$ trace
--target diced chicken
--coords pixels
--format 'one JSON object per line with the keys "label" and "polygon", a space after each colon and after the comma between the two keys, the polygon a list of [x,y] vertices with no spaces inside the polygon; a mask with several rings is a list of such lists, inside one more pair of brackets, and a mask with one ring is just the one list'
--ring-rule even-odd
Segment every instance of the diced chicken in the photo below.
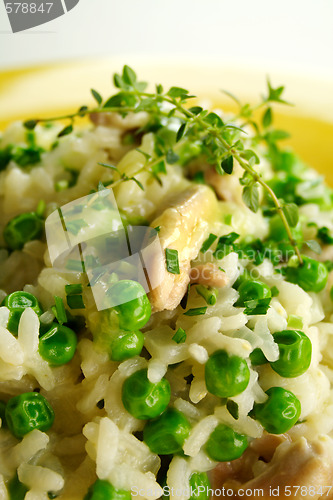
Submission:
{"label": "diced chicken", "polygon": [[98,126],[111,127],[123,130],[124,131],[138,128],[146,124],[147,120],[147,114],[144,112],[130,113],[123,117],[117,113],[106,112],[102,113],[92,113],[90,116],[91,121]]}
{"label": "diced chicken", "polygon": [[263,441],[251,446],[240,459],[224,464],[219,464],[212,475],[213,489],[230,488],[234,490],[233,498],[238,499],[243,498],[243,491],[252,491],[254,496],[256,492],[260,491],[260,498],[267,500],[272,498],[272,491],[279,492],[276,496],[281,499],[285,499],[289,496],[287,491],[292,492],[292,497],[299,500],[306,500],[322,498],[333,499],[333,493],[326,495],[325,486],[333,485],[333,466],[332,441],[328,438],[318,438],[317,441],[310,443],[303,437],[291,444],[287,439],[277,447],[272,459],[268,464],[263,463],[263,471],[255,477],[248,479],[251,469],[260,456],[269,459],[271,443]]}
{"label": "diced chicken", "polygon": [[[190,281],[190,261],[196,257],[204,240],[207,235],[208,223],[217,212],[217,200],[212,190],[204,185],[198,185],[189,188],[173,199],[163,213],[152,222],[151,227],[160,226],[159,239],[164,255],[153,255],[149,266],[148,275],[153,276],[155,281],[160,284],[151,290],[149,297],[154,311],[171,310],[177,307],[185,293],[187,286]],[[165,248],[177,250],[180,274],[174,274],[168,271],[166,267]]]}
{"label": "diced chicken", "polygon": [[220,269],[216,264],[211,263],[201,264],[190,269],[190,282],[202,284],[208,286],[220,288],[225,287],[229,280],[225,272]]}
{"label": "diced chicken", "polygon": [[210,167],[206,170],[204,175],[206,183],[213,187],[219,199],[225,201],[230,201],[237,202],[241,200],[242,189],[239,182],[239,175],[241,171],[240,167],[235,167],[235,172],[231,175],[226,174],[222,175],[218,174],[215,169]]}

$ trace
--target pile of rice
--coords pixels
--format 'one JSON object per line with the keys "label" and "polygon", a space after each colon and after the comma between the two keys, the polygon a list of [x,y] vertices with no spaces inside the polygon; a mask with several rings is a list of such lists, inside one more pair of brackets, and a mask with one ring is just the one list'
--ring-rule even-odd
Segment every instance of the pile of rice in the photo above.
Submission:
{"label": "pile of rice", "polygon": [[[45,500],[50,491],[61,499],[82,500],[88,488],[97,478],[109,480],[115,487],[132,491],[132,495],[151,500],[159,498],[163,492],[156,479],[161,460],[137,437],[145,424],[125,411],[121,398],[122,384],[129,375],[142,368],[148,368],[148,378],[155,383],[165,376],[172,386],[171,404],[185,415],[193,426],[183,449],[187,457],[175,456],[168,467],[167,485],[178,490],[177,500],[188,500],[184,487],[193,471],[209,471],[217,465],[204,452],[204,445],[213,429],[221,422],[252,438],[260,438],[264,431],[261,424],[248,416],[255,403],[265,402],[268,387],[279,385],[293,392],[301,402],[301,422],[288,432],[293,440],[301,436],[313,440],[322,435],[331,436],[333,429],[333,310],[329,292],[333,280],[330,274],[328,286],[318,294],[306,292],[297,285],[287,282],[281,274],[275,274],[269,259],[257,266],[251,264],[251,272],[266,284],[279,290],[266,314],[248,317],[236,304],[239,294],[232,286],[249,263],[232,252],[217,263],[228,276],[228,284],[220,289],[216,304],[207,308],[206,314],[192,317],[184,316],[182,307],[154,313],[144,329],[145,347],[150,356],[137,356],[121,363],[110,360],[108,354],[99,349],[93,339],[99,328],[99,316],[91,290],[84,288],[85,310],[70,313],[84,316],[86,326],[78,335],[78,348],[73,360],[64,366],[52,368],[38,353],[39,321],[51,321],[55,295],[66,301],[65,284],[86,282],[83,274],[52,268],[45,240],[27,242],[23,249],[9,253],[2,238],[3,229],[9,220],[20,213],[35,210],[40,200],[46,201],[46,216],[69,202],[88,195],[99,183],[110,180],[110,171],[98,163],[112,160],[129,177],[145,160],[142,154],[121,143],[122,127],[90,126],[63,137],[51,148],[62,125],[44,126],[36,127],[36,142],[46,150],[39,164],[25,170],[12,161],[0,174],[0,301],[14,290],[24,290],[36,295],[44,312],[40,319],[32,309],[25,310],[20,320],[18,336],[14,337],[6,328],[9,312],[6,307],[0,307],[0,396],[5,402],[12,396],[37,389],[47,398],[55,412],[55,423],[47,433],[35,429],[19,441],[5,428],[0,429],[0,498],[8,500],[6,484],[17,472],[19,480],[29,489],[25,500]],[[113,189],[119,210],[131,220],[152,222],[170,196],[183,191],[191,184],[179,165],[168,166],[161,186],[145,172],[136,176],[144,186],[144,191],[134,182],[125,182]],[[255,347],[260,347],[268,360],[275,361],[279,352],[271,333],[286,329],[291,314],[302,318],[304,333],[311,339],[313,351],[311,366],[305,374],[295,378],[282,378],[267,365],[257,369],[252,368],[248,357]],[[204,376],[205,363],[216,349],[222,349],[248,360],[251,376],[247,390],[231,399],[238,404],[239,418],[235,420],[218,398],[207,392]],[[219,216],[205,227],[201,241],[211,232],[219,236],[234,231],[243,236],[266,237],[269,225],[260,210],[255,214],[243,205],[237,180],[231,201],[218,201]],[[21,123],[13,123],[0,137],[0,150],[10,144],[26,145],[26,131]],[[333,215],[313,205],[303,205],[301,212],[310,220],[333,229]],[[57,191],[54,185],[68,178],[68,168],[79,171],[75,186]],[[188,301],[188,309],[207,305],[192,286]],[[153,153],[153,134],[145,134],[140,148],[148,153]],[[179,344],[171,339],[179,326],[187,332],[186,342]],[[210,250],[205,254],[199,253],[192,266],[213,258]],[[145,117],[140,115],[133,118],[135,128]],[[225,214],[232,214],[231,225],[224,223]],[[189,385],[185,378],[192,374],[194,378]],[[100,409],[97,405],[102,399],[105,406]]]}

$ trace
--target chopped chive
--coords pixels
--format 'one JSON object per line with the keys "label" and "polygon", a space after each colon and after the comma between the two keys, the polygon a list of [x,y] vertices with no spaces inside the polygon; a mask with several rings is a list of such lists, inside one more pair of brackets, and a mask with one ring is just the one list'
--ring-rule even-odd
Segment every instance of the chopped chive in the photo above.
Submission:
{"label": "chopped chive", "polygon": [[303,321],[301,317],[296,315],[289,315],[287,321],[287,325],[289,328],[301,330],[303,327]]}
{"label": "chopped chive", "polygon": [[200,250],[201,253],[205,253],[207,251],[217,238],[216,234],[210,233],[207,239],[204,241]]}
{"label": "chopped chive", "polygon": [[68,296],[80,294],[82,293],[82,284],[68,284],[70,285],[65,285],[65,291]]}
{"label": "chopped chive", "polygon": [[232,219],[232,214],[226,214],[224,218],[224,224],[229,225],[231,225]]}
{"label": "chopped chive", "polygon": [[35,214],[40,217],[43,217],[46,207],[46,204],[44,200],[40,200],[38,203]]}
{"label": "chopped chive", "polygon": [[178,251],[174,249],[165,248],[166,261],[166,265],[167,271],[173,274],[180,274],[179,265],[178,255]]}
{"label": "chopped chive", "polygon": [[274,285],[271,289],[271,296],[274,297],[275,297],[279,295],[279,291],[277,287],[275,286]]}
{"label": "chopped chive", "polygon": [[54,188],[55,186],[55,191],[60,192],[58,191],[62,191],[68,188],[69,186],[69,181],[67,180],[61,180],[56,182]]}
{"label": "chopped chive", "polygon": [[190,309],[184,313],[184,315],[191,316],[203,315],[205,314],[207,310],[207,306],[202,307],[194,308]]}
{"label": "chopped chive", "polygon": [[74,271],[83,272],[83,265],[82,261],[80,261],[73,259],[69,259],[66,264],[66,269]]}
{"label": "chopped chive", "polygon": [[239,409],[238,404],[234,401],[229,399],[227,402],[226,406],[228,411],[235,420],[238,420],[239,416]]}
{"label": "chopped chive", "polygon": [[85,306],[83,300],[82,295],[70,295],[66,297],[68,306],[71,308],[69,309],[81,309],[85,308]]}
{"label": "chopped chive", "polygon": [[184,329],[180,328],[178,328],[178,329],[172,338],[177,344],[184,343],[186,339],[186,334]]}
{"label": "chopped chive", "polygon": [[245,307],[244,314],[249,315],[265,315],[267,312],[270,306],[271,297],[267,297],[269,298],[256,299],[245,301],[244,302]]}
{"label": "chopped chive", "polygon": [[197,293],[204,298],[204,299],[208,305],[212,305],[216,304],[218,294],[218,290],[215,288],[207,287],[203,285],[197,285],[196,288]]}
{"label": "chopped chive", "polygon": [[190,292],[191,284],[189,283],[187,287],[186,293],[184,295],[180,303],[182,309],[186,309],[188,300],[189,292]]}
{"label": "chopped chive", "polygon": [[51,309],[59,323],[59,324],[63,325],[62,324],[67,322],[67,316],[62,297],[56,296],[54,296],[55,304]]}
{"label": "chopped chive", "polygon": [[82,228],[88,226],[87,222],[83,219],[79,219],[75,220],[66,222],[66,227],[67,231],[75,235],[77,235]]}
{"label": "chopped chive", "polygon": [[232,232],[228,234],[219,238],[216,249],[213,254],[214,258],[221,259],[225,256],[234,251],[234,243],[236,239],[240,236],[237,232]]}
{"label": "chopped chive", "polygon": [[330,290],[330,298],[332,302],[333,300],[333,285]]}
{"label": "chopped chive", "polygon": [[161,228],[161,226],[157,226],[154,228],[157,233],[159,233]]}
{"label": "chopped chive", "polygon": [[101,400],[97,402],[96,406],[98,407],[96,408],[103,409],[104,407],[104,403],[105,405],[104,399],[101,399]]}

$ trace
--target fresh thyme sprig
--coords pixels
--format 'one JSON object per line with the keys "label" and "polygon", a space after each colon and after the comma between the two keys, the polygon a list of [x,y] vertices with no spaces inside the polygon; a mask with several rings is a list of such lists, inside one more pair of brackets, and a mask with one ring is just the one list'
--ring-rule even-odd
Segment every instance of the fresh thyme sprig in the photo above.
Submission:
{"label": "fresh thyme sprig", "polygon": [[[34,129],[38,123],[59,120],[69,120],[69,124],[62,129],[58,135],[60,137],[71,133],[76,119],[90,114],[110,112],[119,114],[124,117],[129,113],[137,113],[143,111],[148,114],[148,124],[138,131],[143,132],[156,129],[154,157],[140,150],[145,157],[145,163],[130,177],[120,173],[115,166],[103,164],[103,166],[110,167],[115,171],[118,178],[108,186],[113,188],[122,182],[132,180],[143,190],[142,185],[135,176],[145,171],[150,173],[158,182],[162,183],[160,175],[166,174],[166,164],[176,163],[179,158],[177,152],[194,143],[201,145],[193,157],[203,157],[208,163],[213,165],[220,176],[233,173],[234,159],[243,168],[244,174],[240,181],[243,186],[243,201],[253,212],[257,212],[259,205],[259,185],[268,193],[282,221],[300,264],[303,264],[300,252],[291,230],[298,223],[298,209],[296,205],[279,200],[272,189],[255,169],[260,160],[254,150],[246,148],[250,140],[242,136],[243,128],[231,123],[225,123],[219,115],[197,106],[189,107],[187,102],[194,97],[188,90],[178,87],[172,87],[165,92],[161,85],[157,85],[155,92],[146,92],[147,83],[138,81],[135,73],[129,66],[124,66],[122,74],[114,74],[114,84],[120,90],[105,101],[96,89],[90,89],[96,103],[95,107],[82,106],[77,112],[55,117],[29,120],[24,123],[25,127],[30,130]],[[288,104],[281,98],[284,88],[280,87],[274,89],[268,80],[268,94],[255,106],[241,105],[237,118],[254,127],[255,131],[254,143],[263,140],[270,146],[276,141],[286,137],[285,132],[271,129],[272,119],[271,103],[277,102]],[[173,120],[177,127],[177,131],[165,137],[160,131],[166,128],[166,124]],[[264,111],[260,126],[253,120],[253,113],[262,107]]]}

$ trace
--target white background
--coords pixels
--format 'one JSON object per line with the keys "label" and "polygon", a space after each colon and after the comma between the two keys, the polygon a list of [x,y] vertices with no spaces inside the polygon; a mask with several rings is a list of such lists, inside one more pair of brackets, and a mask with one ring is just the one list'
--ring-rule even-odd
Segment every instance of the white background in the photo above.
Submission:
{"label": "white background", "polygon": [[333,0],[146,0],[81,0],[75,8],[64,16],[39,27],[12,35],[2,0],[0,6],[0,65],[1,69],[31,64],[80,58],[95,58],[101,56],[123,56],[126,63],[126,55],[157,56],[163,59],[171,57],[185,61],[207,60],[218,64],[231,63],[235,65],[264,66],[267,72],[281,68],[299,73],[311,73],[319,77],[333,77]]}

